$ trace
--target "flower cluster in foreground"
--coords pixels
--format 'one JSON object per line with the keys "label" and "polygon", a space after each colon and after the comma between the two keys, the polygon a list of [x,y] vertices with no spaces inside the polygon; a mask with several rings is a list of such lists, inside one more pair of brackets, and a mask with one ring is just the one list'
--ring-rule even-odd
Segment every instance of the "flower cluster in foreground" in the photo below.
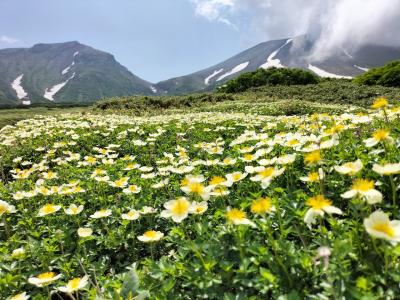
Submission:
{"label": "flower cluster in foreground", "polygon": [[210,113],[176,114],[145,119],[118,115],[67,115],[22,121],[0,130],[0,211],[1,225],[0,292],[4,299],[43,299],[51,294],[53,298],[76,298],[135,299],[150,294],[150,299],[222,299],[310,298],[317,299],[395,299],[398,294],[400,239],[400,204],[398,189],[400,182],[399,109],[391,107],[386,99],[379,98],[366,113],[347,112],[340,115],[280,116]]}

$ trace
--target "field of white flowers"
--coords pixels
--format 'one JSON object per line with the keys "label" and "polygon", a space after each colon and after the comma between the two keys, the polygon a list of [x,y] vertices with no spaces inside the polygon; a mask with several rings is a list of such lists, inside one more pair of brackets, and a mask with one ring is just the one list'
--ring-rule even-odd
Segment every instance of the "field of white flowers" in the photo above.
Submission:
{"label": "field of white flowers", "polygon": [[398,194],[400,166],[400,109],[379,98],[367,113],[319,114],[303,116],[269,116],[252,113],[201,112],[144,118],[115,115],[75,114],[29,119],[0,130],[0,299],[312,299],[398,299],[400,294],[400,200]]}

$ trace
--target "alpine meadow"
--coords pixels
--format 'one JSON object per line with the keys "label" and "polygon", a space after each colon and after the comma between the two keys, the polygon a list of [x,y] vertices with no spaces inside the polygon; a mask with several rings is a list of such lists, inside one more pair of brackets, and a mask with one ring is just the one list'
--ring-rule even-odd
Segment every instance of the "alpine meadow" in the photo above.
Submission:
{"label": "alpine meadow", "polygon": [[[180,4],[150,0],[146,5],[120,0],[114,4],[92,0],[86,2],[38,0],[34,6],[26,0],[4,0],[0,8],[0,67],[0,299],[15,300],[101,300],[188,299],[248,300],[354,299],[367,300],[400,299],[400,34],[400,4],[395,0],[262,1],[254,0],[179,0]],[[113,52],[136,72],[154,78],[146,81],[134,74],[111,54],[91,47],[85,43]],[[21,8],[29,9],[31,16],[11,18]],[[135,33],[135,44],[123,37]],[[213,64],[236,51],[236,55],[217,64]],[[73,13],[75,25],[65,19]],[[83,42],[67,42],[72,36]],[[351,14],[357,26],[348,21]]]}

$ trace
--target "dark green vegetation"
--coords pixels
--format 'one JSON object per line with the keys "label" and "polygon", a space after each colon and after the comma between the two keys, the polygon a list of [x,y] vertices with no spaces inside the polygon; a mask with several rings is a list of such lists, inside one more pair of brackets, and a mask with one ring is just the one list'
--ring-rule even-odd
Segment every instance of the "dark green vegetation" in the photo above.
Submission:
{"label": "dark green vegetation", "polygon": [[[146,114],[157,114],[164,111],[167,113],[174,109],[190,109],[196,111],[234,111],[247,112],[257,110],[261,106],[267,109],[266,114],[295,114],[312,113],[313,109],[324,104],[324,107],[338,105],[352,105],[364,108],[368,107],[376,97],[381,96],[387,97],[392,101],[400,99],[400,89],[380,86],[359,86],[347,80],[324,80],[318,84],[308,85],[296,85],[286,86],[282,85],[254,88],[242,93],[224,94],[225,93],[203,94],[195,94],[183,96],[144,97],[138,96],[119,98],[114,98],[99,102],[94,106],[96,110],[107,110],[116,112],[121,111],[125,113],[141,115]],[[274,110],[278,102],[281,103],[278,110]],[[309,105],[313,104],[311,110]]]}
{"label": "dark green vegetation", "polygon": [[393,101],[398,101],[400,97],[400,89],[380,86],[361,86],[346,80],[322,80],[319,84],[286,86],[280,85],[254,88],[242,93],[212,93],[194,94],[182,96],[142,96],[114,97],[98,102],[91,107],[87,107],[63,109],[58,107],[4,110],[0,110],[0,127],[11,124],[23,119],[30,118],[37,114],[50,114],[74,111],[93,111],[97,113],[113,113],[142,116],[173,113],[174,112],[199,112],[204,111],[217,112],[240,112],[247,113],[251,112],[268,115],[286,115],[309,114],[316,112],[340,113],[345,111],[351,104],[357,109],[367,108],[377,96],[384,96]]}
{"label": "dark green vegetation", "polygon": [[393,87],[400,87],[400,61],[395,61],[390,63],[389,63],[382,67],[372,69],[354,79],[355,83],[363,85],[379,85]]}
{"label": "dark green vegetation", "polygon": [[267,86],[283,85],[287,86],[292,85],[300,85],[317,84],[319,81],[319,77],[314,74],[314,73],[300,69],[278,68],[271,68],[267,69],[259,69],[253,72],[248,72],[243,74],[236,78],[229,81],[218,89],[219,92],[232,93],[242,92],[254,87]]}

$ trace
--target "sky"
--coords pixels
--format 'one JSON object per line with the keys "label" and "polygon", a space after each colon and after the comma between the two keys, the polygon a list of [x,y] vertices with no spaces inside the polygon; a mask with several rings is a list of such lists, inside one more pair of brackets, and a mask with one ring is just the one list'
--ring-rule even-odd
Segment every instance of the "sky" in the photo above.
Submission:
{"label": "sky", "polygon": [[281,39],[307,33],[316,40],[314,55],[316,59],[322,59],[338,47],[351,51],[363,44],[371,41],[382,44],[400,45],[400,0],[0,0],[0,48],[21,47],[30,47],[37,43],[48,43],[76,41],[113,54],[117,60],[135,74],[149,81],[154,82],[188,74],[209,67],[261,42],[273,39]]}

